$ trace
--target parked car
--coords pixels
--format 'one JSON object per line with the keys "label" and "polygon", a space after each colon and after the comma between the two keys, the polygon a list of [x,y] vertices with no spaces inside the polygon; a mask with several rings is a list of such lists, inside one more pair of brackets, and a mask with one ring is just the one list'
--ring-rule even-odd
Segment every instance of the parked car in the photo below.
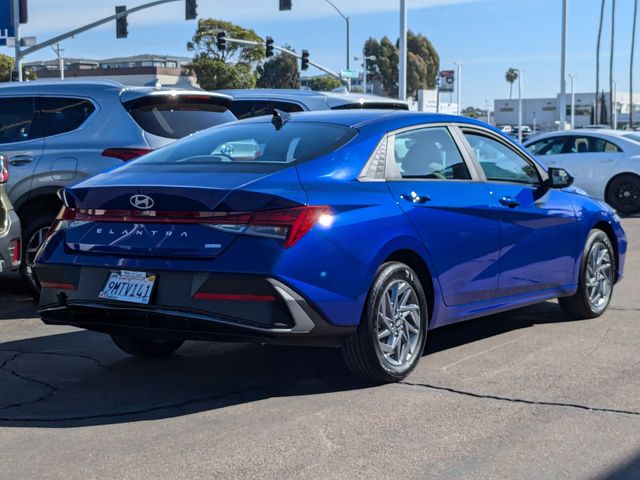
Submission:
{"label": "parked car", "polygon": [[6,192],[6,185],[9,179],[9,166],[6,157],[0,155],[0,273],[4,272],[17,270],[20,266],[21,254],[21,230],[19,218],[15,212]]}
{"label": "parked car", "polygon": [[[605,204],[569,187],[572,179],[562,168],[545,169],[499,130],[469,118],[409,112],[367,111],[280,113],[227,124],[190,137],[64,190],[65,205],[37,259],[35,269],[43,287],[40,313],[45,323],[68,325],[109,333],[120,348],[133,355],[161,356],[173,353],[187,339],[342,346],[347,365],[355,373],[378,382],[397,381],[407,376],[421,358],[428,329],[559,297],[561,307],[573,318],[599,317],[608,306],[615,283],[622,277],[627,241],[617,215]],[[244,146],[238,160],[232,146],[252,143],[258,154],[248,160]]]}
{"label": "parked car", "polygon": [[308,90],[284,89],[239,89],[235,90],[222,90],[218,92],[232,97],[231,110],[237,118],[241,119],[264,115],[270,115],[275,108],[288,113],[307,111],[353,109],[391,109],[408,110],[408,103],[395,99],[367,94],[332,92],[320,92]]}
{"label": "parked car", "polygon": [[223,95],[191,90],[147,87],[127,87],[112,81],[38,81],[20,84],[12,83],[0,86],[0,153],[7,157],[11,171],[8,193],[22,222],[24,242],[22,272],[32,289],[37,293],[38,285],[30,270],[34,257],[51,223],[62,205],[56,194],[60,188],[75,183],[197,131],[236,119],[229,110],[230,98]]}
{"label": "parked car", "polygon": [[640,211],[640,143],[611,130],[579,130],[551,132],[540,135],[525,144],[529,151],[546,165],[565,168],[575,177],[576,185],[594,197],[603,199],[615,209],[624,214],[630,214]]}

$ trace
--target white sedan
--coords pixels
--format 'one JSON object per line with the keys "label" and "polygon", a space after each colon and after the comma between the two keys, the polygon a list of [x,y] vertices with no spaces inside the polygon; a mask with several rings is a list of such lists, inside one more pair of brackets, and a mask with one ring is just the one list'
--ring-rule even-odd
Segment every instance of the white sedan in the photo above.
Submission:
{"label": "white sedan", "polygon": [[525,143],[526,148],[544,164],[564,168],[575,178],[575,184],[592,196],[604,200],[621,213],[628,214],[640,211],[640,139],[636,133],[610,130],[590,130],[589,129],[552,132],[537,136]]}

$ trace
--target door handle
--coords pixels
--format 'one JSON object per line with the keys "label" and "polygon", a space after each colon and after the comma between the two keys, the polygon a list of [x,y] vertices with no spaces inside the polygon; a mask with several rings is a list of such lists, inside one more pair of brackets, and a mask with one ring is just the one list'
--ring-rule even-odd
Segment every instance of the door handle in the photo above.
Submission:
{"label": "door handle", "polygon": [[409,202],[419,204],[423,204],[428,201],[432,201],[430,197],[426,195],[419,195],[415,192],[413,191],[409,194],[401,194],[400,197],[405,200]]}
{"label": "door handle", "polygon": [[519,207],[520,203],[518,201],[513,198],[509,196],[504,196],[499,199],[499,203],[504,206],[511,208]]}
{"label": "door handle", "polygon": [[33,158],[32,156],[24,155],[18,155],[13,157],[12,157],[10,161],[9,162],[10,165],[15,166],[22,166],[33,162]]}

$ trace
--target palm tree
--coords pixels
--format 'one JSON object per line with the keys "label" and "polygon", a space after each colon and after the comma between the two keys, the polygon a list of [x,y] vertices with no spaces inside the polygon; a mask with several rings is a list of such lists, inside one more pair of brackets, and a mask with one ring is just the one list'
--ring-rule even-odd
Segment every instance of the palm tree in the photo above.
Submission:
{"label": "palm tree", "polygon": [[506,81],[510,84],[510,90],[509,101],[510,99],[511,101],[512,97],[513,84],[517,81],[518,77],[518,70],[514,68],[509,68],[506,73],[505,76]]}
{"label": "palm tree", "polygon": [[599,26],[597,41],[596,52],[596,77],[595,100],[595,123],[600,123],[599,106],[600,101],[599,96],[599,91],[600,57],[600,50],[604,19],[604,12],[606,0],[602,0],[601,4]]}
{"label": "palm tree", "polygon": [[614,105],[613,91],[614,87],[613,77],[614,55],[615,27],[615,16],[616,0],[612,0],[611,21],[611,32],[610,53],[609,90],[610,104],[611,108],[609,125],[614,126],[614,120],[616,105]]}
{"label": "palm tree", "polygon": [[633,129],[633,107],[634,109],[633,100],[633,73],[634,61],[635,41],[637,20],[638,0],[634,0],[634,5],[633,22],[632,31],[631,55],[630,60],[630,76],[629,74],[630,82],[629,86],[630,98],[629,125],[629,129]]}

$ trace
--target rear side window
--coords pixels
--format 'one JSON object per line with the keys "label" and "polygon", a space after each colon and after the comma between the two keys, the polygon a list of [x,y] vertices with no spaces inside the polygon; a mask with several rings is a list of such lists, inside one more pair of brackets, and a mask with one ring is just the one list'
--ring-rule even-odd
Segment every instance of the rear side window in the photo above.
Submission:
{"label": "rear side window", "polygon": [[65,133],[75,130],[81,126],[95,110],[95,107],[91,101],[85,99],[41,97],[39,101],[41,117],[45,136],[50,136]]}
{"label": "rear side window", "polygon": [[278,131],[271,122],[237,124],[217,128],[150,153],[131,163],[132,168],[148,164],[159,165],[178,166],[197,171],[274,171],[282,167],[318,157],[339,148],[356,135],[356,129],[340,125],[319,123],[293,122],[287,123]]}
{"label": "rear side window", "polygon": [[567,153],[596,153],[609,152],[607,153],[621,152],[622,150],[614,144],[603,139],[589,136],[574,136],[576,137],[571,137]]}
{"label": "rear side window", "polygon": [[0,98],[0,144],[4,144],[29,140],[42,137],[42,131],[35,112],[35,99],[32,97],[17,97],[13,98]]}
{"label": "rear side window", "polygon": [[276,109],[290,113],[303,111],[303,108],[299,105],[295,103],[282,101],[260,100],[234,100],[230,108],[232,112],[238,119],[242,119],[265,115],[271,115],[274,109]]}
{"label": "rear side window", "polygon": [[175,139],[182,138],[193,133],[236,120],[235,116],[224,106],[207,97],[163,95],[159,96],[150,96],[125,103],[124,106],[139,126],[148,133],[161,137]]}

